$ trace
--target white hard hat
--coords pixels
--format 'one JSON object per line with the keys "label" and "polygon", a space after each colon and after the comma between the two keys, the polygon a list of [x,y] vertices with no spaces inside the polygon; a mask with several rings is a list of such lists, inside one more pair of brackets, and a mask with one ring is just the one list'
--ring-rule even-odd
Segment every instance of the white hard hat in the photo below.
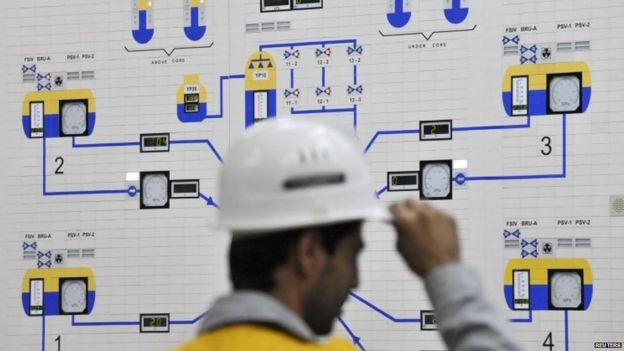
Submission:
{"label": "white hard hat", "polygon": [[249,234],[336,223],[353,220],[384,219],[389,215],[376,201],[369,179],[369,173],[361,150],[357,145],[354,137],[326,125],[307,121],[288,119],[274,119],[262,122],[250,129],[242,139],[232,147],[221,172],[220,181],[220,205],[219,218],[220,226],[238,234]]}

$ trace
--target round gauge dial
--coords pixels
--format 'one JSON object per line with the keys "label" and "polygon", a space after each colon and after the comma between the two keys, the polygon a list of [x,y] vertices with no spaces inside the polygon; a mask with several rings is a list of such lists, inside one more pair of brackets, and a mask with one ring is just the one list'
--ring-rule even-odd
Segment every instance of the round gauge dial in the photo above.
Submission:
{"label": "round gauge dial", "polygon": [[427,198],[444,198],[449,195],[451,188],[450,179],[451,181],[451,171],[449,166],[444,163],[432,163],[425,166],[422,172],[422,194]]}
{"label": "round gauge dial", "polygon": [[554,112],[569,112],[576,111],[580,105],[580,89],[581,89],[579,77],[575,75],[567,75],[565,76],[557,76],[552,78],[550,85],[549,107]]}
{"label": "round gauge dial", "polygon": [[550,285],[551,304],[556,308],[569,308],[574,309],[579,307],[582,302],[582,282],[580,274],[577,272],[558,272],[553,274]]}
{"label": "round gauge dial", "polygon": [[61,308],[63,313],[81,313],[85,311],[87,306],[87,287],[85,281],[76,279],[77,280],[67,280],[62,283],[61,290]]}
{"label": "round gauge dial", "polygon": [[141,190],[143,205],[147,207],[164,207],[168,202],[168,189],[169,185],[167,176],[163,174],[148,174],[143,179]]}
{"label": "round gauge dial", "polygon": [[62,109],[62,117],[61,115],[62,123],[62,130],[63,134],[68,135],[81,135],[85,134],[87,127],[87,108],[84,102],[68,102],[63,104]]}

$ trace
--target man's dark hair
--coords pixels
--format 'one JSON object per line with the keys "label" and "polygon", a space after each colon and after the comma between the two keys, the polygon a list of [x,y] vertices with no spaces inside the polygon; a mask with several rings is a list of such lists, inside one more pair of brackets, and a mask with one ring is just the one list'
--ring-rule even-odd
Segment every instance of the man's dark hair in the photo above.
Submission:
{"label": "man's dark hair", "polygon": [[273,272],[278,267],[284,264],[289,258],[295,245],[300,239],[303,233],[308,230],[314,230],[319,232],[324,250],[330,255],[334,254],[339,243],[349,234],[358,230],[362,222],[358,220],[335,224],[283,231],[254,237],[237,239],[232,241],[229,254],[230,278],[235,290],[248,289],[268,292],[274,288]]}

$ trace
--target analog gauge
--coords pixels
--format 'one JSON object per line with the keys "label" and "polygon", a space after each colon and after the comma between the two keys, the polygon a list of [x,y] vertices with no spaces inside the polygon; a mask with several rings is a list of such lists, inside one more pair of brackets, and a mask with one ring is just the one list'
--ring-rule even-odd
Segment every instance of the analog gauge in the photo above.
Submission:
{"label": "analog gauge", "polygon": [[559,309],[577,309],[581,307],[583,298],[582,291],[582,281],[580,272],[572,271],[560,271],[552,274],[550,280],[550,299],[552,307]]}
{"label": "analog gauge", "polygon": [[86,134],[87,128],[87,110],[86,103],[82,101],[76,101],[74,102],[66,102],[62,103],[61,115],[62,133],[69,136],[76,135],[82,135]]}
{"label": "analog gauge", "polygon": [[580,106],[581,94],[581,90],[580,77],[576,75],[563,75],[561,76],[556,76],[552,77],[549,83],[549,108],[553,113],[574,112],[578,110]]}
{"label": "analog gauge", "polygon": [[142,177],[141,188],[141,208],[164,208],[168,207],[169,199],[169,184],[168,173],[163,172],[161,173],[150,173],[146,174]]}
{"label": "analog gauge", "polygon": [[84,313],[87,307],[87,288],[86,281],[82,279],[68,279],[61,282],[61,309],[63,313],[71,314]]}
{"label": "analog gauge", "polygon": [[451,161],[432,161],[425,164],[421,163],[421,174],[422,180],[421,195],[421,199],[449,199],[451,196]]}

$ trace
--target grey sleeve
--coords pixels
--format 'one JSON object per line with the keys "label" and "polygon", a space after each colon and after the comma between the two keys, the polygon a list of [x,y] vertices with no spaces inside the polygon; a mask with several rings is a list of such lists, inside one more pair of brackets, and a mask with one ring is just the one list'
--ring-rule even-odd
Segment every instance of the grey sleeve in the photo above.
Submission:
{"label": "grey sleeve", "polygon": [[427,274],[425,278],[425,284],[436,313],[439,329],[447,346],[450,351],[469,351],[474,350],[485,351],[489,350],[506,351],[522,350],[520,346],[514,337],[507,322],[489,301],[485,298],[477,272],[461,264],[448,264],[437,268]]}

